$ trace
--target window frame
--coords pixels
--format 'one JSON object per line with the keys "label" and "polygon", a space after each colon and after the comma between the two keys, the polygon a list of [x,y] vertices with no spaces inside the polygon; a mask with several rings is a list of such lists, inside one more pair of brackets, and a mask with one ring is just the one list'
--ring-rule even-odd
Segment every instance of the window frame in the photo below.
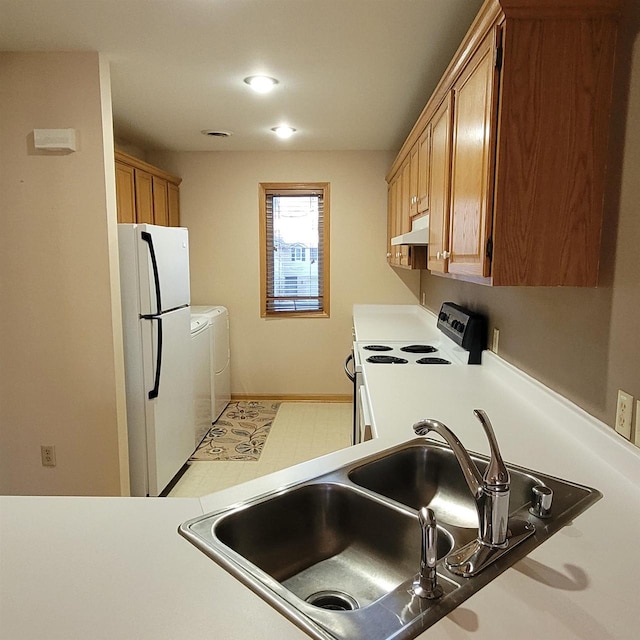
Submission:
{"label": "window frame", "polygon": [[[330,182],[265,183],[259,182],[259,199],[260,231],[259,235],[260,247],[260,316],[264,318],[330,318]],[[267,195],[274,191],[290,192],[299,191],[322,191],[322,204],[323,210],[321,230],[318,243],[322,248],[322,290],[318,296],[322,302],[321,309],[317,310],[286,311],[268,310],[267,299],[268,264],[267,257]]]}

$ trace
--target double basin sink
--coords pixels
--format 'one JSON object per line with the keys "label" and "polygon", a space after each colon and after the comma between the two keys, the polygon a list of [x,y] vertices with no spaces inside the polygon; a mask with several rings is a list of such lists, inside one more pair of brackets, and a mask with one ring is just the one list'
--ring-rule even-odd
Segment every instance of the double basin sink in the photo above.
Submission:
{"label": "double basin sink", "polygon": [[[560,529],[601,497],[599,491],[508,464],[510,477],[509,526],[528,533],[496,560],[473,577],[463,577],[448,571],[444,558],[477,539],[479,518],[475,502],[451,448],[422,437],[345,466],[337,470],[184,523],[179,529],[182,535],[312,637],[320,640],[341,639],[414,638]],[[437,579],[443,593],[438,599],[426,600],[415,595],[411,586],[421,566],[421,531],[417,512],[424,506],[432,509],[437,521]],[[531,514],[534,487],[545,487],[554,492],[551,514],[544,518]],[[489,459],[479,454],[470,454],[480,473],[484,472]]]}

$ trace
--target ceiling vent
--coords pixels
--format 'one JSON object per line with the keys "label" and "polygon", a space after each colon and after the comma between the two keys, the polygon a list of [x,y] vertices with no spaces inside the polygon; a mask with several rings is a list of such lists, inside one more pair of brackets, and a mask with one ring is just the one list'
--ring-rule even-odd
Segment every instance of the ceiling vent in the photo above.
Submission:
{"label": "ceiling vent", "polygon": [[232,132],[219,130],[202,130],[201,132],[202,134],[207,136],[214,137],[226,138],[232,136]]}

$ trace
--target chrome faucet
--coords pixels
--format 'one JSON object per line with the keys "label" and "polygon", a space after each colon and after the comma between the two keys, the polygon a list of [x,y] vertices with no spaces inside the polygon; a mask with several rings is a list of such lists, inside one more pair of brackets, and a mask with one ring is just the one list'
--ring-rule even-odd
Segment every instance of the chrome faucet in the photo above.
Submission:
{"label": "chrome faucet", "polygon": [[483,476],[458,438],[447,426],[437,420],[427,419],[420,421],[412,426],[417,435],[423,436],[432,431],[440,435],[449,445],[459,463],[468,486],[475,500],[479,521],[478,539],[446,558],[445,563],[448,569],[454,573],[468,577],[476,574],[502,554],[509,544],[508,520],[509,512],[510,480],[508,471],[501,456],[495,435],[487,414],[483,410],[475,409],[474,414],[481,423],[489,442],[491,457]]}

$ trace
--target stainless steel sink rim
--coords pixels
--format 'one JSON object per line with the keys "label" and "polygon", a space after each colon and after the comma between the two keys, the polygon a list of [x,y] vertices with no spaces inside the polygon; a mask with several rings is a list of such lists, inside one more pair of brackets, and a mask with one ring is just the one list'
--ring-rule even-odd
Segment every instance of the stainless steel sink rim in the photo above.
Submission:
{"label": "stainless steel sink rim", "polygon": [[[551,518],[541,519],[529,513],[528,503],[512,514],[535,526],[535,533],[512,549],[501,559],[478,575],[469,579],[456,576],[447,570],[442,559],[438,564],[438,578],[445,591],[443,597],[426,605],[413,595],[411,587],[415,575],[407,576],[407,580],[373,602],[361,608],[347,611],[322,609],[301,599],[268,574],[219,541],[215,534],[215,524],[227,515],[243,510],[306,486],[331,483],[357,493],[367,499],[416,519],[416,536],[420,536],[416,510],[391,498],[386,497],[358,485],[349,478],[352,472],[366,465],[414,447],[429,448],[450,451],[447,446],[427,438],[418,438],[354,462],[306,481],[292,484],[186,522],[179,529],[180,533],[208,556],[242,582],[310,636],[319,640],[379,638],[409,639],[422,632],[527,554],[600,498],[601,494],[596,490],[507,463],[510,471],[526,475],[538,484],[552,487],[556,496],[554,503],[555,512]],[[476,531],[447,524],[444,528],[453,538],[457,550],[475,537]],[[581,498],[568,504],[563,492],[568,486],[585,493]],[[475,459],[487,462],[487,456],[471,452]]]}

